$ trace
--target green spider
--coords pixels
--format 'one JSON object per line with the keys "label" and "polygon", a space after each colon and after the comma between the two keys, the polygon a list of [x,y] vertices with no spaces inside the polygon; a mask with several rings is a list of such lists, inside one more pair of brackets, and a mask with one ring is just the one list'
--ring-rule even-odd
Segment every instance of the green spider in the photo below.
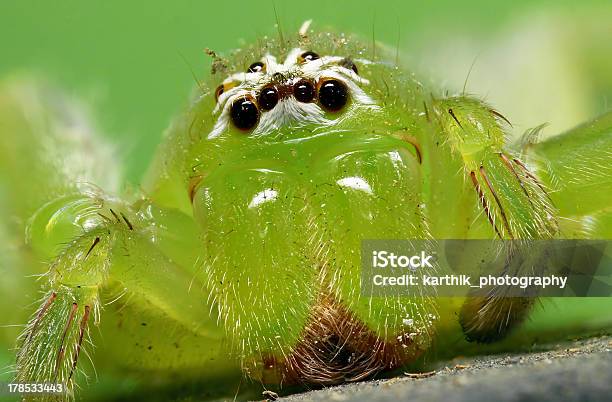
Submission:
{"label": "green spider", "polygon": [[[385,49],[372,49],[349,36],[312,32],[305,25],[294,38],[264,39],[223,59],[215,54],[210,82],[200,84],[191,104],[172,124],[139,191],[121,198],[110,195],[117,180],[110,151],[90,131],[69,101],[26,83],[4,84],[0,92],[1,134],[0,183],[3,217],[11,217],[0,228],[0,238],[14,238],[26,231],[18,259],[1,261],[33,274],[44,272],[44,296],[18,341],[16,382],[65,383],[72,390],[92,372],[87,357],[100,369],[117,366],[131,372],[188,374],[211,384],[240,376],[240,371],[265,384],[321,386],[363,379],[413,362],[429,349],[437,333],[458,325],[468,339],[487,343],[502,338],[528,315],[533,300],[513,298],[366,297],[360,294],[361,242],[366,239],[494,239],[609,238],[612,234],[612,113],[542,143],[528,136],[521,147],[511,148],[505,139],[506,118],[481,100],[465,95],[437,96],[396,65],[384,61]],[[33,289],[33,278],[18,278],[13,289]]]}

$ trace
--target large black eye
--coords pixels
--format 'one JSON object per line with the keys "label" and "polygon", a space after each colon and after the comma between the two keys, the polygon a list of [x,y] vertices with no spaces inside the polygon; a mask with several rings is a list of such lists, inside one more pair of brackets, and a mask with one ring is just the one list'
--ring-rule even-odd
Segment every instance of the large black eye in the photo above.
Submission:
{"label": "large black eye", "polygon": [[264,63],[260,62],[255,62],[250,65],[247,70],[248,73],[253,73],[265,71],[265,67]]}
{"label": "large black eye", "polygon": [[277,90],[275,86],[270,86],[262,89],[258,98],[258,103],[261,109],[267,111],[273,109],[279,101],[279,95]]}
{"label": "large black eye", "polygon": [[346,85],[340,81],[335,79],[329,79],[324,81],[319,85],[318,94],[319,102],[324,109],[334,112],[338,111],[344,107],[348,100],[348,91]]}
{"label": "large black eye", "polygon": [[314,85],[309,81],[305,80],[301,80],[294,84],[293,90],[294,96],[297,100],[304,103],[308,103],[313,101],[315,96],[315,90]]}
{"label": "large black eye", "polygon": [[224,92],[224,85],[222,84],[218,86],[215,91],[215,98],[218,102],[219,95],[220,97]]}
{"label": "large black eye", "polygon": [[358,70],[357,67],[353,61],[349,58],[344,58],[339,64],[341,65],[340,66],[350,69],[357,74],[358,74]]}
{"label": "large black eye", "polygon": [[257,106],[251,98],[244,96],[234,101],[231,107],[231,118],[234,125],[241,130],[249,130],[256,126],[259,119],[259,111]]}
{"label": "large black eye", "polygon": [[310,51],[306,51],[300,55],[300,60],[304,62],[307,62],[319,59],[320,57],[317,53]]}

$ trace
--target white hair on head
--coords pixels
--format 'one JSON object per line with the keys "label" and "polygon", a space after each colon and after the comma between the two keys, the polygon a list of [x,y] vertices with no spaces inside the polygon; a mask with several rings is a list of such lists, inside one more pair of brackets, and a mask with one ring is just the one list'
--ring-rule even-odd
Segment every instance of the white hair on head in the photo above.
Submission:
{"label": "white hair on head", "polygon": [[[245,96],[255,100],[263,88],[272,83],[278,83],[279,73],[282,78],[282,84],[291,86],[303,79],[309,80],[315,84],[322,79],[334,79],[340,81],[346,86],[351,102],[347,109],[341,113],[335,114],[331,119],[317,102],[306,103],[298,101],[293,95],[283,97],[271,110],[262,111],[258,122],[252,131],[252,135],[261,136],[268,134],[282,127],[289,127],[298,128],[308,125],[333,126],[352,116],[359,110],[367,109],[372,110],[380,109],[375,102],[360,86],[369,85],[369,81],[359,76],[355,71],[342,65],[345,58],[340,56],[325,56],[309,61],[300,61],[300,56],[305,52],[300,47],[290,50],[283,63],[279,63],[273,55],[267,54],[260,60],[265,66],[265,70],[255,72],[237,73],[231,75],[222,82],[226,85],[235,85],[219,96],[213,114],[218,116],[216,123],[208,135],[208,139],[214,139],[226,131],[231,123],[231,109],[233,102]],[[309,20],[302,25],[307,32]]]}
{"label": "white hair on head", "polygon": [[304,21],[299,30],[298,33],[300,37],[306,37],[307,35],[308,30],[312,22],[312,19],[311,19]]}

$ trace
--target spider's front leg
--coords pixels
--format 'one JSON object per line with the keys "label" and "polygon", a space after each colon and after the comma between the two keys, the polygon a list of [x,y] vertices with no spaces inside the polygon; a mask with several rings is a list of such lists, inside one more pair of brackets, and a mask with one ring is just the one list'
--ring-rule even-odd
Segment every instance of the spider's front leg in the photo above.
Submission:
{"label": "spider's front leg", "polygon": [[[457,222],[463,219],[462,233],[434,233],[436,238],[499,239],[505,241],[492,245],[501,256],[495,260],[504,262],[480,274],[520,276],[530,274],[542,273],[544,269],[545,245],[531,240],[554,238],[558,230],[556,212],[544,187],[536,176],[525,165],[518,156],[505,146],[505,134],[502,128],[505,118],[489,106],[478,100],[467,97],[457,97],[432,101],[434,127],[439,127],[436,134],[436,158],[445,160],[446,170],[438,171],[432,168],[431,176],[434,183],[461,182],[460,191],[450,195],[445,184],[438,190],[432,190],[432,205],[436,205],[437,198],[446,198],[448,202],[461,202],[466,211],[442,211],[447,215],[458,214]],[[460,321],[467,339],[482,342],[489,342],[502,338],[515,326],[523,321],[535,299],[507,293],[511,290],[506,286],[472,290],[461,308]],[[440,210],[433,218],[440,221]]]}
{"label": "spider's front leg", "polygon": [[[193,365],[196,357],[201,365],[219,352],[222,335],[209,315],[204,288],[196,272],[191,271],[197,257],[197,236],[191,218],[175,211],[165,211],[144,200],[131,205],[97,194],[74,194],[54,201],[41,208],[30,223],[29,236],[33,249],[42,257],[54,255],[54,245],[71,238],[50,264],[47,289],[41,304],[23,334],[17,358],[17,382],[63,383],[72,391],[83,356],[92,352],[86,349],[91,325],[98,325],[103,313],[118,325],[113,325],[115,332],[103,336],[118,336],[122,341],[116,346],[122,351],[120,364],[150,368],[179,369],[181,364]],[[197,355],[184,364],[175,351],[177,341],[174,337],[195,338],[205,347]],[[172,325],[173,331],[137,331],[145,321],[157,328]],[[155,349],[157,355],[149,357],[133,345],[141,343]],[[128,308],[129,314],[118,314],[116,305]],[[231,363],[217,362],[215,370],[222,370]],[[103,308],[118,298],[119,302]],[[130,325],[130,321],[137,321],[137,325]]]}

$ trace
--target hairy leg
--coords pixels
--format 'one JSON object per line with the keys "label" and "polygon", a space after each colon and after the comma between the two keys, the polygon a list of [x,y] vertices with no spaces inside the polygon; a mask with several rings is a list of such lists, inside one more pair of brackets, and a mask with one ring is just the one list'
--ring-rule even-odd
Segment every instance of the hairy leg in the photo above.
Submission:
{"label": "hairy leg", "polygon": [[553,203],[559,211],[560,217],[561,235],[566,238],[612,238],[612,227],[608,224],[612,219],[612,208],[610,204],[612,197],[612,111],[562,134],[541,142],[531,143],[535,139],[525,138],[524,150],[528,166],[537,172],[547,188]]}
{"label": "hairy leg", "polygon": [[[119,182],[118,165],[112,154],[111,147],[98,136],[85,108],[76,100],[57,90],[42,80],[27,76],[12,76],[0,81],[0,277],[0,292],[4,301],[0,306],[0,341],[3,347],[0,353],[0,366],[4,368],[14,362],[14,353],[4,354],[5,350],[12,349],[16,338],[30,312],[25,308],[37,299],[39,284],[32,277],[43,273],[48,267],[26,242],[25,233],[29,218],[44,204],[54,199],[76,191],[86,183],[95,183],[109,191],[116,191]],[[9,380],[10,373],[4,371],[0,376],[4,380]]]}
{"label": "hairy leg", "polygon": [[[557,232],[556,214],[547,194],[538,179],[526,169],[518,156],[506,147],[503,125],[507,123],[502,115],[481,101],[466,96],[433,100],[433,117],[441,127],[440,141],[448,145],[448,150],[458,162],[459,168],[454,180],[462,180],[467,188],[471,188],[475,215],[468,224],[467,237],[508,240],[512,242],[497,242],[491,246],[499,249],[499,259],[503,259],[504,264],[486,266],[481,274],[499,275],[503,274],[518,275],[544,268],[543,264],[534,245],[528,240],[553,238]],[[525,319],[535,299],[527,297],[508,297],[508,289],[504,287],[492,287],[488,289],[471,290],[460,310],[459,319],[466,338],[472,341],[489,342],[501,339]],[[468,257],[483,250],[465,249]],[[468,259],[467,264],[475,265],[477,261]],[[460,196],[447,194],[454,199]],[[447,154],[439,158],[448,158]]]}
{"label": "hairy leg", "polygon": [[[16,380],[23,382],[65,382],[71,389],[94,371],[84,363],[93,358],[97,365],[108,363],[107,368],[125,367],[129,369],[220,374],[233,369],[232,361],[220,357],[222,335],[210,313],[208,294],[195,264],[200,249],[197,234],[191,218],[176,211],[160,209],[146,200],[124,201],[109,196],[91,182],[114,193],[119,182],[118,165],[112,156],[111,147],[95,134],[84,110],[73,100],[36,80],[16,78],[0,83],[0,212],[3,218],[0,224],[2,289],[2,324],[24,323],[29,313],[24,307],[36,299],[41,281],[44,289],[37,308],[22,334],[17,351]],[[2,328],[6,342],[14,343],[16,327]],[[93,357],[93,341],[102,352]],[[38,283],[31,275],[40,275],[46,272]]]}
{"label": "hairy leg", "polygon": [[[56,257],[51,259],[44,298],[22,336],[17,358],[17,380],[21,382],[61,382],[73,389],[75,375],[84,354],[92,354],[92,348],[86,349],[91,326],[99,326],[103,314],[111,321],[104,334],[105,343],[116,344],[121,353],[110,353],[120,358],[113,363],[118,366],[168,370],[177,370],[187,367],[199,367],[200,372],[220,373],[235,368],[231,362],[221,359],[223,333],[211,317],[207,301],[208,294],[200,275],[194,270],[197,254],[197,235],[191,219],[175,211],[162,211],[146,201],[132,207],[99,194],[95,198],[83,194],[77,203],[74,194],[69,200],[73,203],[53,204],[57,209],[52,212],[47,205],[31,221],[30,234],[35,243],[41,239],[54,243],[49,237],[66,235],[64,228],[75,215],[88,222],[89,227],[66,244]],[[198,353],[182,355],[177,351],[179,343],[199,344]],[[146,325],[156,328],[155,332],[136,329]],[[44,252],[46,248],[33,245],[33,249]]]}

